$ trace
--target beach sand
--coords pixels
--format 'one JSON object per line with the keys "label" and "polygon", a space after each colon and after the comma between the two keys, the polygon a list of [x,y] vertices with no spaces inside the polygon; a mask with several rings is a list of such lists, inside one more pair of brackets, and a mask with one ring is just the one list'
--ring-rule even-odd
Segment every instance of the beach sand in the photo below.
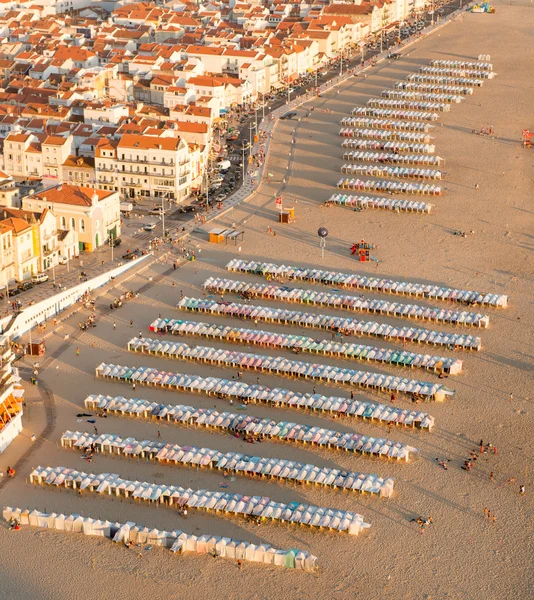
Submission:
{"label": "beach sand", "polygon": [[[176,557],[161,549],[131,551],[104,540],[26,528],[14,533],[0,526],[2,599],[148,598],[229,599],[313,598],[503,600],[534,597],[531,564],[533,543],[531,475],[533,410],[531,393],[534,351],[532,346],[533,152],[520,147],[521,130],[532,128],[532,82],[534,9],[527,1],[511,6],[496,2],[496,15],[467,15],[414,46],[402,60],[377,66],[365,80],[354,78],[318,100],[311,118],[278,124],[267,170],[275,176],[253,199],[220,219],[220,225],[235,225],[246,232],[242,247],[208,245],[205,234],[196,233],[188,243],[197,250],[197,260],[173,271],[165,259],[131,277],[125,287],[146,287],[139,300],[98,319],[98,328],[79,335],[80,314],[67,318],[47,339],[48,352],[41,377],[42,388],[28,387],[24,432],[0,458],[2,471],[30,451],[16,478],[0,488],[0,504],[83,515],[193,533],[211,533],[288,548],[306,549],[320,558],[320,572],[311,574],[247,563],[241,572],[233,561],[190,555]],[[127,386],[95,379],[94,367],[102,361],[120,364],[154,366],[171,371],[229,377],[229,370],[130,354],[124,349],[127,341],[159,316],[201,320],[174,309],[180,293],[197,297],[207,276],[225,276],[224,264],[233,257],[322,267],[508,294],[511,302],[507,310],[489,310],[490,329],[464,331],[482,336],[483,349],[478,353],[456,353],[464,360],[465,372],[444,382],[457,393],[449,402],[422,405],[437,421],[432,433],[398,429],[389,433],[380,425],[258,406],[248,407],[250,414],[378,435],[408,443],[421,450],[407,465],[283,443],[267,442],[252,446],[225,434],[114,417],[97,420],[98,431],[155,440],[159,427],[164,441],[284,458],[395,477],[395,494],[388,500],[309,487],[279,484],[240,477],[228,482],[230,492],[267,495],[279,501],[301,501],[360,512],[373,526],[359,538],[274,524],[259,527],[240,520],[191,511],[185,520],[169,509],[30,486],[25,480],[34,465],[63,465],[87,471],[119,473],[122,477],[217,490],[222,474],[99,456],[89,465],[78,454],[59,448],[60,434],[67,429],[93,431],[93,426],[76,418],[88,393],[104,393],[223,409],[228,406],[222,400]],[[437,154],[445,159],[445,195],[433,200],[435,210],[428,216],[320,207],[333,192],[343,162],[338,121],[354,107],[435,58],[471,60],[489,53],[498,76],[443,116],[434,132]],[[363,239],[377,245],[378,264],[356,264],[349,251],[351,243]],[[459,467],[481,439],[498,447],[498,454],[482,456],[469,474]],[[55,425],[47,440],[32,452],[31,433],[40,434],[45,424],[45,406],[53,399]],[[285,206],[295,206],[297,221],[292,225],[278,225],[274,198],[281,192]],[[313,383],[262,375],[260,383],[311,392]],[[361,367],[434,381],[433,374],[365,366]],[[297,136],[287,187],[281,190],[294,128]],[[322,260],[316,230],[323,225],[329,229],[326,252]],[[411,518],[430,515],[436,523],[422,534]],[[349,396],[347,389],[317,384],[317,392]],[[496,139],[472,135],[471,130],[492,124]],[[97,308],[106,309],[118,289],[97,296]],[[450,351],[409,345],[411,351],[450,355]],[[388,398],[356,391],[356,397],[388,402]],[[483,518],[485,506],[498,518],[494,525]],[[359,368],[359,363],[343,363],[327,358],[322,362]],[[434,458],[452,459],[446,472]],[[455,230],[476,232],[464,239],[453,235]],[[189,337],[190,344],[222,345]],[[307,329],[305,333],[319,339],[329,335]],[[256,374],[245,372],[243,380],[255,383]],[[527,496],[518,495],[519,484],[526,484]],[[209,321],[231,324],[230,320],[206,317]],[[378,341],[361,339],[363,344],[388,345]],[[430,329],[454,329],[425,323]],[[268,325],[273,332],[289,330]],[[298,360],[314,361],[305,353]]]}

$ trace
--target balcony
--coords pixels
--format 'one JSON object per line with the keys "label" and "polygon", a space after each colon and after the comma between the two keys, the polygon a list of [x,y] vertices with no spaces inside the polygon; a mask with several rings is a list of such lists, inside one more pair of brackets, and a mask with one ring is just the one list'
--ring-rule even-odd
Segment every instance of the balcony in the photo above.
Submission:
{"label": "balcony", "polygon": [[140,158],[139,160],[136,159],[118,158],[117,161],[123,163],[139,164],[156,165],[170,166],[174,166],[174,161],[160,161]]}
{"label": "balcony", "polygon": [[59,248],[56,246],[51,247],[53,248],[44,247],[42,248],[41,255],[44,257],[50,256],[52,254],[59,251]]}

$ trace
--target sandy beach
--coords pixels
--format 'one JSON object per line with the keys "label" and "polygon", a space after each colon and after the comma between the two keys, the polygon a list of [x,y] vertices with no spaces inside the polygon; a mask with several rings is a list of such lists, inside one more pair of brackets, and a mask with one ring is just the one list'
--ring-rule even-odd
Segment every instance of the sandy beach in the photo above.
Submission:
{"label": "sandy beach", "polygon": [[[98,327],[85,333],[78,330],[81,314],[69,316],[49,335],[39,388],[28,384],[24,432],[0,458],[1,471],[25,457],[14,480],[0,481],[0,504],[140,523],[162,529],[222,535],[257,543],[307,550],[319,558],[320,570],[314,574],[249,563],[240,571],[232,561],[197,555],[174,556],[162,549],[130,550],[100,539],[24,527],[15,533],[0,526],[2,599],[149,598],[305,599],[505,600],[534,598],[531,560],[533,549],[532,429],[533,417],[532,377],[534,366],[532,315],[534,212],[532,200],[534,151],[521,148],[521,130],[532,128],[534,6],[524,0],[511,5],[495,2],[496,14],[468,14],[408,49],[399,61],[386,61],[369,71],[367,79],[353,78],[312,102],[316,109],[305,118],[309,105],[297,111],[301,120],[281,121],[276,127],[266,170],[273,174],[253,198],[221,218],[217,224],[245,230],[242,246],[208,244],[206,232],[197,230],[187,242],[198,258],[173,271],[170,255],[96,297]],[[481,352],[458,352],[408,344],[408,350],[463,359],[464,373],[444,381],[457,392],[451,400],[419,406],[437,420],[432,432],[395,428],[390,432],[379,424],[257,405],[246,408],[253,415],[391,438],[420,449],[406,464],[274,441],[251,445],[224,433],[111,416],[96,421],[97,431],[154,440],[159,428],[163,441],[294,460],[395,478],[394,496],[390,499],[237,476],[226,482],[231,493],[267,496],[281,502],[299,501],[358,512],[373,526],[357,537],[274,523],[258,526],[241,519],[191,510],[185,520],[172,509],[32,486],[25,481],[34,466],[62,466],[100,473],[116,473],[125,478],[214,490],[221,489],[222,473],[102,456],[87,464],[76,452],[63,450],[58,443],[64,430],[93,431],[93,425],[77,418],[87,394],[100,393],[229,410],[224,400],[114,383],[95,378],[95,366],[103,362],[230,378],[234,373],[227,369],[129,353],[126,343],[140,331],[147,337],[149,324],[159,316],[231,324],[234,320],[180,312],[175,307],[181,294],[202,298],[202,284],[210,275],[263,283],[262,278],[226,272],[225,264],[234,257],[373,275],[509,295],[508,309],[477,308],[490,316],[490,328],[462,330],[482,338]],[[343,162],[339,122],[356,107],[434,59],[475,60],[479,54],[489,54],[497,76],[442,116],[433,132],[436,154],[444,159],[444,195],[430,200],[435,207],[429,216],[322,206],[335,191]],[[436,374],[301,355],[297,358],[438,382]],[[314,382],[261,375],[261,384],[311,393]],[[360,238],[379,246],[372,253],[379,263],[356,263],[349,247]],[[481,439],[499,449],[482,455],[471,472],[460,467]],[[295,207],[296,223],[279,225],[274,199],[281,194],[286,207]],[[126,289],[140,290],[140,298],[110,313],[109,301]],[[258,353],[258,349],[187,337],[186,342]],[[323,332],[268,325],[269,331],[327,337]],[[349,397],[350,388],[315,383],[318,392]],[[33,446],[29,436],[43,433],[47,413],[51,423],[44,443]],[[364,314],[354,317],[403,325],[414,322]],[[389,403],[389,397],[356,390],[354,397]],[[412,518],[431,516],[435,524],[422,533]],[[323,259],[316,231],[323,225],[329,232]],[[289,306],[296,310],[343,315],[332,309]],[[491,125],[495,136],[474,136],[471,130]],[[424,328],[456,332],[460,329],[426,322]],[[392,347],[382,340],[352,339],[375,346]],[[244,371],[243,381],[255,384],[257,373]],[[256,304],[284,307],[282,303],[254,300]],[[489,522],[483,514],[487,506],[497,522]],[[410,408],[409,399],[398,397],[398,405]],[[279,355],[283,351],[261,349],[262,354]],[[430,306],[457,307],[453,304],[425,302]],[[435,460],[450,460],[446,471]],[[237,327],[251,327],[250,322],[234,321]],[[464,238],[454,231],[475,231]],[[519,485],[526,485],[526,496],[519,495]]]}

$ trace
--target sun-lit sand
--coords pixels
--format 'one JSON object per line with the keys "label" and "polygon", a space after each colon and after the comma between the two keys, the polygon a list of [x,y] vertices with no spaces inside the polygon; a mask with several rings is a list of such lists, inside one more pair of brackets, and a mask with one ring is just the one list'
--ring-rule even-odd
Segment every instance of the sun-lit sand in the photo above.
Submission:
{"label": "sun-lit sand", "polygon": [[[141,523],[162,529],[219,534],[284,548],[303,548],[319,557],[321,568],[316,575],[248,563],[239,571],[234,561],[188,555],[176,557],[160,549],[133,551],[103,540],[25,528],[15,533],[0,527],[2,599],[108,598],[312,598],[509,600],[534,596],[530,563],[533,549],[531,469],[532,453],[532,265],[534,210],[532,202],[534,152],[520,147],[521,130],[533,127],[532,94],[534,7],[523,0],[520,6],[496,3],[497,15],[468,15],[411,48],[402,60],[377,66],[365,80],[353,78],[334,92],[317,99],[311,118],[282,122],[277,127],[267,170],[274,175],[252,200],[220,219],[220,225],[244,228],[245,240],[241,247],[208,245],[205,234],[197,231],[188,243],[197,249],[197,260],[173,272],[165,260],[133,276],[123,287],[147,287],[139,300],[98,319],[98,328],[79,335],[80,314],[67,318],[47,340],[48,354],[40,381],[55,394],[55,430],[0,491],[0,504]],[[259,277],[227,274],[223,266],[234,257],[322,267],[508,294],[510,308],[481,310],[490,315],[490,328],[464,331],[482,336],[481,352],[455,354],[464,361],[465,372],[444,382],[457,392],[452,400],[422,406],[437,420],[433,432],[396,428],[388,433],[384,426],[350,419],[334,420],[318,415],[257,405],[248,408],[248,414],[392,438],[420,449],[406,464],[290,444],[266,442],[252,446],[222,433],[117,417],[97,420],[98,431],[155,440],[158,428],[164,441],[281,458],[395,477],[395,494],[389,499],[239,477],[226,482],[231,493],[267,495],[280,502],[300,501],[359,512],[373,527],[357,537],[274,524],[257,526],[241,519],[191,511],[185,520],[170,509],[30,486],[25,480],[34,465],[63,465],[87,471],[117,473],[126,478],[218,490],[223,474],[101,456],[88,465],[77,453],[60,449],[59,439],[65,429],[92,431],[94,426],[76,418],[88,393],[134,396],[156,401],[225,409],[228,403],[216,399],[129,386],[96,379],[94,368],[101,362],[152,366],[171,371],[228,377],[236,373],[220,368],[127,353],[126,342],[159,316],[228,323],[232,320],[181,313],[174,308],[180,294],[201,296],[201,285],[209,275],[263,282]],[[431,200],[435,207],[430,216],[321,207],[332,193],[343,163],[339,122],[351,109],[435,58],[471,60],[488,53],[498,75],[442,117],[433,133],[437,154],[445,159],[445,195]],[[17,462],[46,424],[44,399],[32,385],[28,390],[24,432],[0,459],[1,470]],[[349,246],[362,238],[379,246],[372,253],[380,263],[358,264],[350,257]],[[470,473],[460,467],[481,438],[497,447],[499,453],[482,456]],[[312,392],[313,382],[261,375],[262,384]],[[278,225],[274,199],[281,191],[286,207],[295,206],[297,221],[290,225]],[[437,381],[431,373],[365,365],[360,368]],[[298,137],[286,189],[282,188],[294,128]],[[266,329],[327,338],[323,332],[265,325]],[[325,255],[322,259],[316,230],[323,225],[329,230]],[[422,534],[411,518],[430,515],[435,523]],[[317,392],[349,396],[346,388],[317,384]],[[450,350],[407,345],[408,350],[451,356]],[[492,124],[496,139],[473,135],[470,131]],[[387,402],[389,398],[356,390],[356,398]],[[105,310],[116,291],[97,297],[97,308]],[[359,368],[360,364],[326,358],[321,362]],[[498,518],[495,524],[484,519],[485,506]],[[255,383],[257,374],[244,371],[243,381]],[[361,338],[360,342],[387,347],[383,341]],[[459,331],[450,327],[426,323],[426,328]],[[210,341],[187,338],[186,342],[220,346]],[[331,310],[305,307],[305,311],[341,314]],[[452,235],[456,230],[475,232],[465,238]],[[446,472],[434,461],[451,459]],[[361,315],[361,319],[386,320],[375,315]],[[313,355],[301,354],[299,360],[314,361]],[[526,496],[519,496],[519,484],[526,485]],[[397,404],[411,408],[405,398]]]}

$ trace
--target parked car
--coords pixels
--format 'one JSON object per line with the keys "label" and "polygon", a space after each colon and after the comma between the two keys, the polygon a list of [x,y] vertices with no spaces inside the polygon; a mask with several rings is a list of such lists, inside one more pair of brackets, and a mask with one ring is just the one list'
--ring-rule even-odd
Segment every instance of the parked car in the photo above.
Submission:
{"label": "parked car", "polygon": [[181,206],[177,209],[180,213],[184,213],[195,212],[197,209],[195,205],[194,204],[190,204],[190,205]]}
{"label": "parked car", "polygon": [[18,284],[18,289],[20,289],[22,291],[26,291],[33,288],[34,286],[34,284],[30,282],[22,282]]}
{"label": "parked car", "polygon": [[35,284],[39,284],[48,281],[49,277],[46,273],[39,273],[32,276],[32,283]]}
{"label": "parked car", "polygon": [[112,243],[113,247],[117,247],[120,246],[121,242],[121,239],[119,238],[114,238]]}
{"label": "parked car", "polygon": [[136,249],[133,251],[128,250],[122,257],[124,260],[131,260],[138,257],[141,254],[139,250],[137,249]]}
{"label": "parked car", "polygon": [[156,225],[155,223],[148,223],[150,224],[145,224],[143,228],[146,231],[152,231],[155,229]]}
{"label": "parked car", "polygon": [[149,215],[154,216],[159,216],[166,213],[167,211],[167,209],[163,209],[162,207],[156,207],[158,208],[154,208],[149,211]]}
{"label": "parked car", "polygon": [[18,288],[15,288],[9,289],[8,295],[9,297],[13,297],[21,293],[23,291],[17,287]]}
{"label": "parked car", "polygon": [[284,120],[291,119],[297,115],[297,112],[295,111],[291,111],[287,113],[286,113],[279,118],[282,120]]}
{"label": "parked car", "polygon": [[401,57],[402,56],[398,53],[391,53],[387,55],[387,58],[391,60],[399,60]]}
{"label": "parked car", "polygon": [[58,259],[58,264],[62,265],[66,265],[68,262],[68,258],[64,256],[60,256]]}

